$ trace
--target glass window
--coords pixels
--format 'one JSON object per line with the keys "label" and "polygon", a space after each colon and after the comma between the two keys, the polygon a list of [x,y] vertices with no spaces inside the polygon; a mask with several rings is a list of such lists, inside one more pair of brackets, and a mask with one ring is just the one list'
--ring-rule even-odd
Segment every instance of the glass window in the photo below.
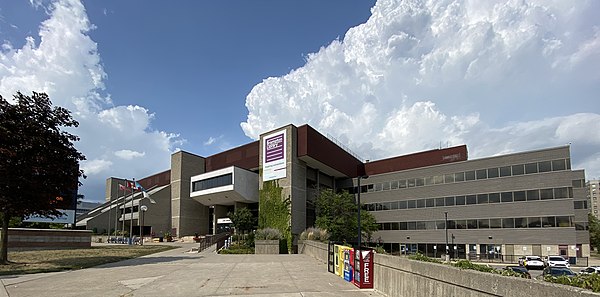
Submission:
{"label": "glass window", "polygon": [[557,216],[556,219],[556,226],[559,227],[571,227],[570,218],[569,216]]}
{"label": "glass window", "polygon": [[458,172],[460,173],[456,173],[454,174],[455,180],[455,182],[460,182],[465,181],[465,176],[464,172]]}
{"label": "glass window", "polygon": [[417,208],[425,208],[425,199],[419,199],[415,201],[418,203],[417,204]]}
{"label": "glass window", "polygon": [[376,183],[375,186],[375,192],[382,191],[383,186],[382,183]]}
{"label": "glass window", "polygon": [[399,188],[406,188],[407,186],[407,181],[405,180],[400,180],[399,183]]}
{"label": "glass window", "polygon": [[511,176],[511,168],[510,166],[506,166],[504,167],[500,167],[500,176],[503,177],[507,176]]}
{"label": "glass window", "polygon": [[478,224],[478,228],[481,229],[485,229],[489,228],[489,219],[479,219],[477,220]]}
{"label": "glass window", "polygon": [[539,194],[539,190],[528,190],[527,193],[527,201],[533,201],[538,200],[540,199]]}
{"label": "glass window", "polygon": [[477,203],[480,204],[487,204],[488,202],[488,194],[478,194],[477,197]]}
{"label": "glass window", "polygon": [[454,198],[453,196],[451,197],[445,197],[445,205],[448,206],[454,206],[455,204]]}
{"label": "glass window", "polygon": [[583,180],[577,179],[579,180],[572,180],[572,187],[575,188],[582,188],[584,184]]}
{"label": "glass window", "polygon": [[542,200],[553,199],[553,189],[549,188],[551,189],[541,189],[540,192],[540,197]]}
{"label": "glass window", "polygon": [[426,230],[435,230],[436,228],[436,222],[434,221],[427,221],[426,220],[425,225]]}
{"label": "glass window", "polygon": [[478,180],[481,179],[487,179],[487,170],[485,169],[480,169],[482,170],[477,170],[476,172],[476,176]]}
{"label": "glass window", "polygon": [[515,228],[527,228],[527,218],[515,218],[514,220]]}
{"label": "glass window", "polygon": [[576,222],[575,225],[575,229],[578,230],[587,230],[587,224],[584,222]]}
{"label": "glass window", "polygon": [[407,203],[408,203],[408,207],[409,209],[414,208],[416,208],[416,201],[414,200],[408,200]]}
{"label": "glass window", "polygon": [[554,198],[556,199],[565,198],[569,198],[568,188],[564,187],[562,188],[554,188]]}
{"label": "glass window", "polygon": [[456,199],[456,205],[465,205],[466,203],[466,197],[464,196],[456,196],[455,201]]}
{"label": "glass window", "polygon": [[539,171],[540,172],[550,172],[552,169],[551,161],[543,161],[538,163]]}
{"label": "glass window", "polygon": [[520,201],[526,201],[526,192],[524,191],[515,191],[514,193],[514,197],[513,197],[515,202]]}
{"label": "glass window", "polygon": [[429,176],[431,177],[427,177],[423,178],[425,179],[425,185],[433,185],[433,177]]}
{"label": "glass window", "polygon": [[477,202],[477,196],[475,195],[467,195],[466,198],[466,204],[469,205],[476,204]]}
{"label": "glass window", "polygon": [[502,220],[500,219],[491,219],[490,218],[489,223],[490,228],[502,228]]}
{"label": "glass window", "polygon": [[505,192],[501,193],[501,202],[505,203],[506,202],[513,202],[513,193],[511,192]]}
{"label": "glass window", "polygon": [[489,196],[489,203],[499,203],[500,201],[500,193],[490,193]]}
{"label": "glass window", "polygon": [[499,168],[490,168],[488,169],[487,170],[487,174],[488,178],[495,178],[499,177]]}
{"label": "glass window", "polygon": [[571,163],[570,158],[567,158],[566,161],[566,166],[567,170],[571,170]]}
{"label": "glass window", "polygon": [[382,204],[380,203],[376,203],[376,211],[381,211],[382,209]]}
{"label": "glass window", "polygon": [[367,187],[367,192],[374,192],[374,186],[373,184],[369,184],[365,186]]}
{"label": "glass window", "polygon": [[515,222],[514,218],[505,218],[503,219],[502,220],[502,228],[514,228],[515,226]]}
{"label": "glass window", "polygon": [[233,184],[232,183],[232,174],[230,173],[228,174],[227,174],[210,178],[204,180],[196,181],[192,184],[193,191],[198,191],[215,188]]}
{"label": "glass window", "polygon": [[436,207],[445,206],[444,202],[444,198],[435,198],[435,205]]}
{"label": "glass window", "polygon": [[399,230],[399,223],[397,222],[392,222],[391,225],[391,230]]}
{"label": "glass window", "polygon": [[529,217],[528,220],[528,228],[540,228],[541,226],[541,221],[539,217]]}
{"label": "glass window", "polygon": [[426,207],[434,207],[435,205],[435,200],[432,198],[428,198],[430,199],[426,199]]}
{"label": "glass window", "polygon": [[433,180],[434,184],[442,184],[443,182],[443,175],[437,175],[433,177]]}
{"label": "glass window", "polygon": [[426,226],[425,221],[418,221],[420,222],[416,222],[416,230],[425,230],[426,228]]}
{"label": "glass window", "polygon": [[565,160],[563,159],[559,159],[557,160],[553,160],[552,163],[552,170],[554,171],[558,171],[565,170],[566,168]]}
{"label": "glass window", "polygon": [[537,173],[538,171],[537,163],[527,163],[529,164],[525,164],[525,172],[526,174],[530,174]]}
{"label": "glass window", "polygon": [[415,179],[409,179],[408,181],[407,179],[408,186],[409,188],[414,187],[415,187]]}
{"label": "glass window", "polygon": [[390,190],[390,182],[383,182],[383,190],[385,191]]}
{"label": "glass window", "polygon": [[390,210],[391,208],[391,203],[389,202],[386,202],[382,203],[382,209],[385,210]]}
{"label": "glass window", "polygon": [[407,201],[400,201],[398,202],[399,206],[399,209],[407,209]]}
{"label": "glass window", "polygon": [[587,201],[574,201],[574,209],[587,209]]}
{"label": "glass window", "polygon": [[416,178],[416,186],[424,186],[424,178]]}
{"label": "glass window", "polygon": [[[568,187],[569,196],[568,196],[569,198],[573,198],[573,189],[572,187]],[[594,200],[596,200],[596,197],[594,197]]]}
{"label": "glass window", "polygon": [[390,184],[390,189],[393,190],[398,189],[399,184],[398,181],[392,181]]}
{"label": "glass window", "polygon": [[436,223],[437,229],[440,230],[441,230],[445,229],[445,221],[443,220],[437,220]]}
{"label": "glass window", "polygon": [[408,230],[407,222],[399,222],[399,229],[402,230]]}
{"label": "glass window", "polygon": [[416,230],[416,222],[409,222],[407,223],[408,229],[409,230]]}
{"label": "glass window", "polygon": [[521,164],[517,165],[513,165],[512,168],[512,174],[513,176],[518,175],[523,175],[525,171],[524,168],[524,164]]}
{"label": "glass window", "polygon": [[542,217],[542,227],[556,227],[556,224],[555,217],[551,216],[553,217]]}
{"label": "glass window", "polygon": [[448,220],[448,229],[455,229],[455,227],[456,225],[454,220]]}
{"label": "glass window", "polygon": [[477,226],[477,220],[467,220],[467,225],[468,229],[475,229],[479,228]]}
{"label": "glass window", "polygon": [[466,172],[465,173],[465,179],[466,181],[470,181],[475,180],[475,171],[468,171]]}
{"label": "glass window", "polygon": [[444,182],[447,183],[453,183],[454,181],[454,176],[455,178],[454,174],[447,174],[445,175],[444,176]]}
{"label": "glass window", "polygon": [[393,210],[398,209],[398,201],[393,201],[395,202],[391,202],[390,205],[390,209]]}
{"label": "glass window", "polygon": [[391,230],[391,224],[389,223],[383,223],[383,230]]}
{"label": "glass window", "polygon": [[457,220],[455,221],[456,225],[456,229],[467,229],[467,221],[465,220]]}

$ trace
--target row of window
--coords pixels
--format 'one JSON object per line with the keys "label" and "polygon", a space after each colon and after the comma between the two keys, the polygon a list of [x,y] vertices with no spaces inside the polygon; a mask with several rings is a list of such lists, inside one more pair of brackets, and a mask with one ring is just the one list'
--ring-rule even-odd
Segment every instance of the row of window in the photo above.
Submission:
{"label": "row of window", "polygon": [[376,211],[419,208],[440,207],[467,205],[495,203],[501,203],[527,201],[543,200],[569,198],[573,198],[573,191],[571,187],[563,187],[559,188],[536,189],[510,192],[486,193],[479,194],[452,196],[433,198],[418,199],[397,201],[372,203],[365,204],[365,209],[369,211]]}
{"label": "row of window", "polygon": [[[448,220],[448,229],[479,229],[512,228],[543,228],[566,227],[573,227],[572,216],[549,216],[547,217],[532,217],[510,218],[497,218],[475,219],[452,220]],[[434,221],[419,221],[378,223],[380,230],[445,230],[446,220],[436,220]]]}
{"label": "row of window", "polygon": [[229,185],[233,184],[232,183],[232,174],[230,173],[228,174],[227,174],[210,178],[204,180],[196,181],[192,183],[192,192],[199,191],[214,188]]}
{"label": "row of window", "polygon": [[527,174],[544,173],[544,172],[570,170],[571,168],[570,159],[559,159],[555,160],[513,165],[475,170],[424,177],[390,181],[380,183],[370,184],[361,187],[361,192],[374,192],[433,185],[479,180],[494,178],[516,176]]}

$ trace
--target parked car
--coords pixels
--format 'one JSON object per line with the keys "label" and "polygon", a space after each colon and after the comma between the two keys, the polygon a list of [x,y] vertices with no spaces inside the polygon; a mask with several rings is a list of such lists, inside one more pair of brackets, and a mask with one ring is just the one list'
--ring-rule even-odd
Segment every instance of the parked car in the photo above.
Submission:
{"label": "parked car", "polygon": [[600,274],[600,266],[591,266],[584,269],[580,270],[580,273],[583,274],[592,274],[597,273],[595,274]]}
{"label": "parked car", "polygon": [[522,274],[526,277],[525,278],[531,279],[531,275],[526,268],[522,266],[511,265],[505,267],[504,270],[508,270]]}
{"label": "parked car", "polygon": [[561,256],[547,256],[546,259],[546,266],[553,267],[570,267],[570,265],[568,261]]}
{"label": "parked car", "polygon": [[543,277],[548,276],[555,276],[553,277],[563,276],[572,277],[576,275],[573,271],[566,267],[552,267],[548,266],[543,270],[542,275]]}
{"label": "parked car", "polygon": [[519,264],[529,270],[530,269],[542,269],[546,266],[545,265],[543,261],[540,257],[536,256],[527,256],[519,258]]}

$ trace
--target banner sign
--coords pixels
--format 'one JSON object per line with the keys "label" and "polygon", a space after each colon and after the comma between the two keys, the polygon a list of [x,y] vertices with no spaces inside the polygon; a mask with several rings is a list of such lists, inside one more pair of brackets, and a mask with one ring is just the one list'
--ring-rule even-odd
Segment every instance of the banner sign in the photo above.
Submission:
{"label": "banner sign", "polygon": [[286,176],[286,152],[285,148],[286,140],[286,129],[266,136],[263,139],[262,155],[263,159],[262,165],[263,181],[268,181],[287,177]]}

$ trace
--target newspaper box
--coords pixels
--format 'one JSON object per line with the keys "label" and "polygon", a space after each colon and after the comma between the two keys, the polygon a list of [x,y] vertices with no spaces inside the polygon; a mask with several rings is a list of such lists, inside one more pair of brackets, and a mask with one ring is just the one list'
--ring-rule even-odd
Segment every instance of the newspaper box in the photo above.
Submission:
{"label": "newspaper box", "polygon": [[354,269],[353,268],[354,250],[352,249],[348,249],[344,251],[344,264],[343,277],[345,281],[351,282],[353,279],[353,273]]}
{"label": "newspaper box", "polygon": [[344,246],[340,245],[336,245],[337,247],[337,254],[335,254],[335,274],[341,277],[342,278],[344,278],[344,263],[345,251],[352,249],[351,247]]}
{"label": "newspaper box", "polygon": [[372,250],[364,250],[359,251],[355,249],[354,278],[353,283],[359,288],[373,288],[373,258],[374,254]]}

